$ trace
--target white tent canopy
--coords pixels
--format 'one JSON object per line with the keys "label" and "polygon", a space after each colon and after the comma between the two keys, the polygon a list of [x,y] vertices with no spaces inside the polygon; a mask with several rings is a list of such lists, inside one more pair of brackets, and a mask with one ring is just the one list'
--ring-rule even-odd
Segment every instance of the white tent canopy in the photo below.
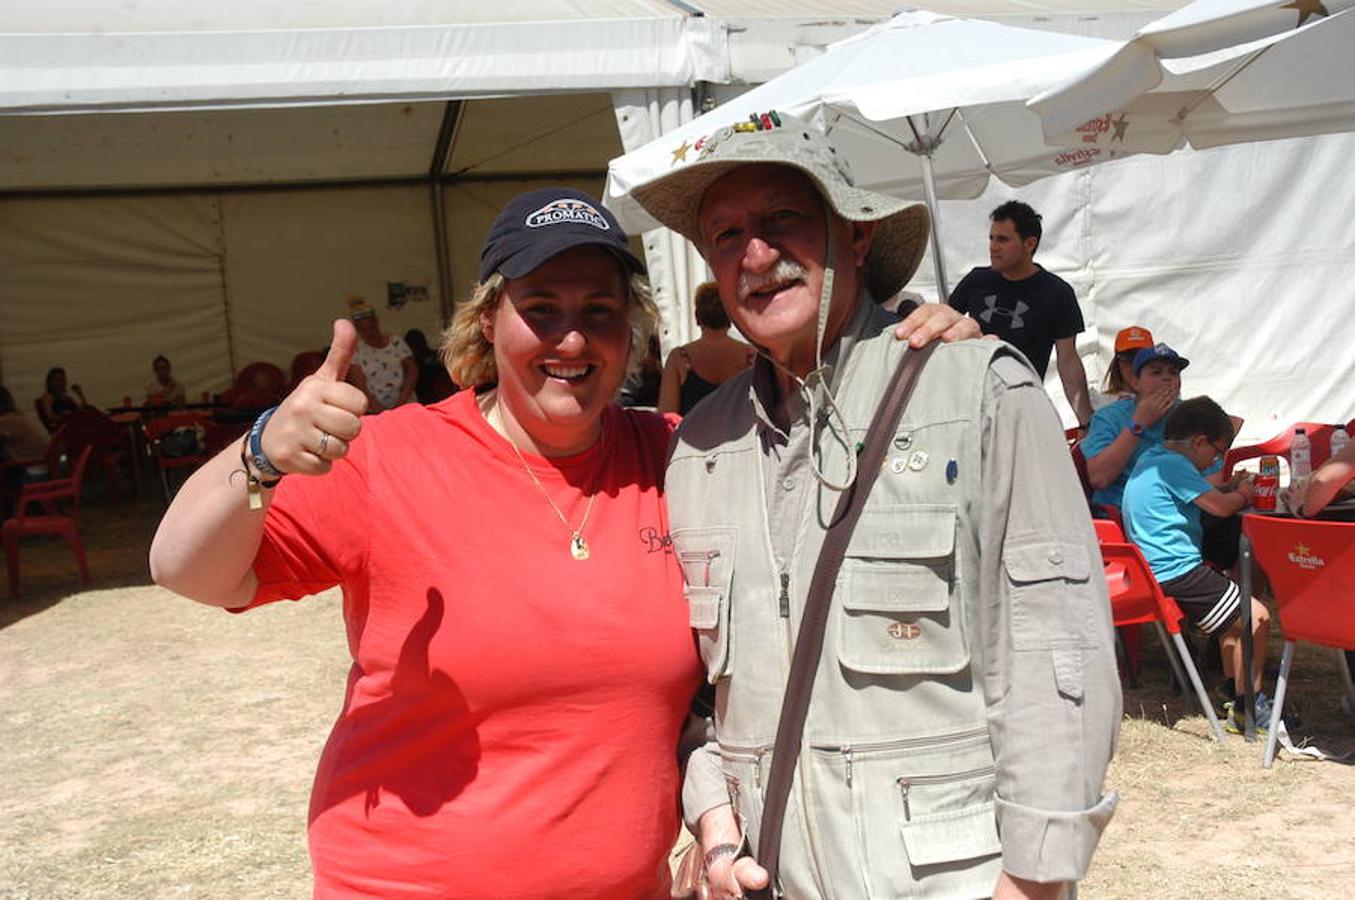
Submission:
{"label": "white tent canopy", "polygon": [[[286,4],[143,2],[116,19],[117,35],[101,31],[57,32],[53,19],[69,21],[69,9],[59,6],[45,22],[38,11],[3,13],[6,34],[0,34],[0,106],[12,111],[55,112],[261,106],[340,100],[357,102],[537,92],[587,92],[623,87],[686,86],[698,80],[728,81],[729,70],[719,22],[692,16],[661,0],[611,0],[607,2],[383,3],[364,10],[352,4],[338,4],[337,16],[328,14],[329,4],[302,4],[303,19],[280,26]],[[87,3],[85,12],[99,15],[98,3]]]}

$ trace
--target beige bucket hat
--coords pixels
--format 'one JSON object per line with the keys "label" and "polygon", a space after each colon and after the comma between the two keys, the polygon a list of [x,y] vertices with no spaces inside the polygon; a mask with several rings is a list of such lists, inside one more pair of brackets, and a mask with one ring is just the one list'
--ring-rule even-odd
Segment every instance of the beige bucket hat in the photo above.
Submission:
{"label": "beige bucket hat", "polygon": [[849,221],[879,223],[867,258],[868,288],[877,302],[890,298],[903,288],[915,272],[926,249],[930,219],[926,206],[855,187],[847,162],[822,133],[796,117],[774,111],[750,116],[749,120],[719,129],[687,149],[698,151],[695,158],[661,177],[632,189],[632,195],[655,219],[700,246],[698,220],[699,207],[707,189],[723,175],[742,165],[761,163],[786,165],[799,169],[809,177],[836,214]]}

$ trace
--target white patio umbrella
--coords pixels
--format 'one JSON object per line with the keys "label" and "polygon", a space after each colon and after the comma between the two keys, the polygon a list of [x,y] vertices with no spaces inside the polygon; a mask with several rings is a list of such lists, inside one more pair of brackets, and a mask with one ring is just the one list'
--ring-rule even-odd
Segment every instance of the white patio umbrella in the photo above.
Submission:
{"label": "white patio umbrella", "polygon": [[1186,142],[1198,149],[1232,143],[1355,130],[1355,0],[1294,0],[1284,4],[1254,0],[1200,0],[1143,28],[1102,63],[1032,99],[1029,106],[1041,116],[1048,141],[1066,146],[1095,147],[1131,153],[1169,153]]}
{"label": "white patio umbrella", "polygon": [[1112,151],[1100,148],[1070,151],[1045,145],[1038,118],[1024,104],[1031,96],[1106,58],[1116,46],[1114,42],[911,11],[831,47],[828,51],[611,163],[605,200],[629,230],[647,230],[658,226],[631,197],[631,189],[698,158],[700,140],[721,127],[771,109],[796,115],[824,130],[850,162],[856,184],[893,195],[926,200],[933,217],[932,246],[939,291],[948,293],[940,247],[937,197],[972,199],[982,193],[991,175],[1015,186],[1109,157]]}

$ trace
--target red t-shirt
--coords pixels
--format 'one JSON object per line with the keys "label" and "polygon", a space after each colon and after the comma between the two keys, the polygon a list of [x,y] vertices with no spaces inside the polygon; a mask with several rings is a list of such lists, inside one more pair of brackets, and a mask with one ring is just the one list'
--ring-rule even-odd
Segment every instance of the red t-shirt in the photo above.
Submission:
{"label": "red t-shirt", "polygon": [[525,455],[545,489],[576,528],[593,489],[598,492],[584,532],[592,557],[576,562],[569,553],[569,535],[504,439],[486,423],[469,390],[431,407],[407,406],[365,421],[362,434],[327,476],[284,478],[273,499],[254,569],[261,583],[252,606],[342,584],[352,664],[343,706],[320,762],[311,800],[309,835],[316,896],[641,898],[667,896],[667,856],[678,830],[676,742],[699,672],[677,568],[663,538],[669,531],[660,482],[673,419],[611,407],[605,413],[603,439],[583,454],[554,460]]}

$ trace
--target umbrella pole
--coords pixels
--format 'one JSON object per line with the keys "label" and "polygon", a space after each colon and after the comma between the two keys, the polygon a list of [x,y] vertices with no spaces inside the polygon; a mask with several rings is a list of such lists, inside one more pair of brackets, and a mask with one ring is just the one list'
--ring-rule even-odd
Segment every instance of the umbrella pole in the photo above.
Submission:
{"label": "umbrella pole", "polygon": [[919,154],[923,177],[924,199],[931,218],[930,241],[939,298],[942,303],[949,299],[949,291],[939,237],[941,228],[939,208],[931,156],[927,151]]}

